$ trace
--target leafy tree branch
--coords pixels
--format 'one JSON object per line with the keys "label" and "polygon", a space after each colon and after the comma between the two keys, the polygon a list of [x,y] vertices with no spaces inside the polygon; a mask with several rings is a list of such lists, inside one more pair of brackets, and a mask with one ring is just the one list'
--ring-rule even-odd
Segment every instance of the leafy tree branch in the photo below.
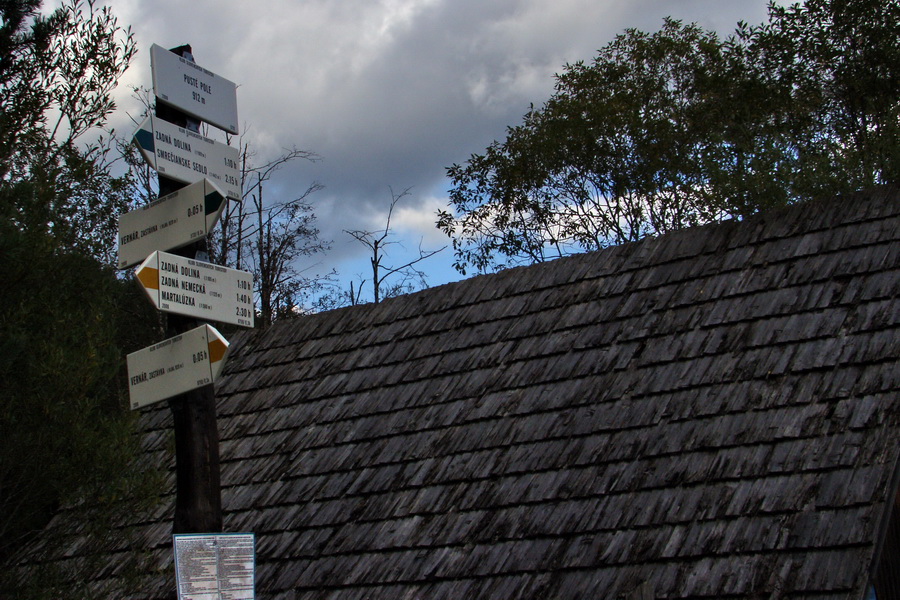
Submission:
{"label": "leafy tree branch", "polygon": [[900,4],[897,0],[810,0],[792,6],[769,5],[769,22],[755,26],[739,23],[734,33],[724,39],[695,25],[666,18],[660,31],[649,33],[629,28],[600,50],[593,61],[570,64],[557,76],[554,95],[539,108],[532,107],[520,124],[509,128],[506,137],[446,171],[452,183],[449,208],[439,212],[437,226],[452,239],[457,270],[491,270],[642,239],[676,229],[728,218],[740,218],[768,208],[896,181],[900,175]]}

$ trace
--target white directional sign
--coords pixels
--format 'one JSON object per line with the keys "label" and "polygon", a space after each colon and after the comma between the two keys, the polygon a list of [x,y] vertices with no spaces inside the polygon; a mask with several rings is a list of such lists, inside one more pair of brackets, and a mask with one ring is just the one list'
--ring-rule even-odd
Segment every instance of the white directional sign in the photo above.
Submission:
{"label": "white directional sign", "polygon": [[225,206],[225,197],[210,181],[204,179],[172,193],[140,209],[121,215],[119,221],[118,268],[123,269],[142,262],[155,250],[172,250],[191,243],[206,236],[215,226]]}
{"label": "white directional sign", "polygon": [[193,183],[206,178],[222,190],[227,197],[233,200],[240,201],[242,197],[240,183],[239,160],[239,149],[222,143],[154,117],[150,116],[145,119],[134,135],[134,140],[147,163],[160,174],[185,183]]}
{"label": "white directional sign", "polygon": [[235,84],[158,45],[154,44],[151,48],[151,66],[154,92],[157,98],[188,114],[233,134],[238,134],[238,122]]}
{"label": "white directional sign", "polygon": [[228,353],[228,341],[210,325],[205,325],[128,355],[127,364],[131,408],[136,409],[212,383],[221,371]]}
{"label": "white directional sign", "polygon": [[136,276],[157,309],[198,319],[232,324],[252,328],[254,324],[253,287],[253,278],[251,273],[157,251],[148,257],[136,271]]}

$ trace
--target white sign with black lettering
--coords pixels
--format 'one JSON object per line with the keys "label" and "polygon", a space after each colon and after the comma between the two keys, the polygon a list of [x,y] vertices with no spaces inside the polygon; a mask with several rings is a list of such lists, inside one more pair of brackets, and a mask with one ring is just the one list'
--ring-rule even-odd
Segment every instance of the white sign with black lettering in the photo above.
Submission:
{"label": "white sign with black lettering", "polygon": [[253,600],[255,596],[255,539],[252,533],[224,534],[177,534],[173,536],[177,592],[178,600]]}
{"label": "white sign with black lettering", "polygon": [[184,112],[233,134],[238,134],[238,122],[236,92],[236,84],[207,70],[192,62],[154,43],[150,50],[152,76],[154,93],[158,99]]}
{"label": "white sign with black lettering", "polygon": [[203,320],[227,323],[247,327],[254,327],[253,284],[252,273],[158,251],[148,257],[136,270],[136,277],[157,309]]}
{"label": "white sign with black lettering", "polygon": [[163,120],[150,116],[141,123],[133,137],[135,143],[148,165],[160,174],[185,183],[194,183],[205,178],[221,189],[225,196],[239,202],[242,198],[239,165],[239,149],[216,141]]}
{"label": "white sign with black lettering", "polygon": [[132,409],[137,409],[204,386],[213,383],[221,371],[227,356],[229,344],[216,329],[208,325],[204,325],[129,355],[127,359],[130,404]]}
{"label": "white sign with black lettering", "polygon": [[205,237],[215,226],[225,206],[225,197],[209,180],[204,179],[163,197],[139,209],[119,216],[118,268],[122,269],[141,263],[155,250],[172,250],[194,242]]}

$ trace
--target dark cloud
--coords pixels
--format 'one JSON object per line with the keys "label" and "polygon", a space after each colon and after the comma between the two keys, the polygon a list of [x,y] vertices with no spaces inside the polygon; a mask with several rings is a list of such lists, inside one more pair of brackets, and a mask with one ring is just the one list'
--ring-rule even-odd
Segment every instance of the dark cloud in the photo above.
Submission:
{"label": "dark cloud", "polygon": [[[238,83],[239,120],[247,126],[246,136],[263,159],[276,156],[283,148],[295,146],[322,155],[319,164],[297,163],[280,171],[269,195],[289,194],[316,179],[326,187],[315,196],[323,235],[338,242],[321,266],[338,268],[348,280],[362,268],[361,246],[350,242],[342,230],[367,228],[381,221],[393,190],[412,188],[403,222],[428,226],[447,186],[444,168],[482,150],[520,120],[531,102],[539,106],[552,92],[553,77],[568,61],[587,60],[626,27],[657,30],[665,16],[696,22],[728,35],[739,19],[754,23],[766,20],[766,0],[662,0],[623,2],[608,0],[340,0],[246,2],[199,0],[189,3],[171,0],[126,0],[113,6],[120,19],[133,27],[141,52],[128,76],[128,83],[150,86],[149,47],[153,42],[168,47],[190,42],[199,64]],[[416,231],[401,229],[413,251],[423,235],[434,241],[434,231]],[[433,283],[439,283],[448,277],[439,265]],[[134,110],[125,91],[119,105]],[[430,214],[413,215],[417,208]]]}

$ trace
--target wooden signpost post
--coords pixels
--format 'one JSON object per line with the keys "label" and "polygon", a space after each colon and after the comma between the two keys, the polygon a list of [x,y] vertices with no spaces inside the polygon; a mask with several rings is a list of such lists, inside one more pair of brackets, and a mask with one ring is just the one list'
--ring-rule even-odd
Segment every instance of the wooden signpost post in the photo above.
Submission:
{"label": "wooden signpost post", "polygon": [[173,534],[221,533],[222,521],[217,424],[213,383],[227,356],[228,342],[204,320],[253,327],[252,275],[206,262],[206,236],[216,222],[227,198],[241,200],[237,149],[198,134],[199,119],[237,135],[236,85],[195,64],[189,45],[168,51],[154,44],[150,52],[157,113],[138,128],[134,140],[149,165],[158,171],[160,200],[122,217],[119,234],[119,268],[141,263],[136,275],[156,306],[167,313],[167,340],[128,356],[130,394],[133,409],[167,399],[175,422],[176,502]]}

